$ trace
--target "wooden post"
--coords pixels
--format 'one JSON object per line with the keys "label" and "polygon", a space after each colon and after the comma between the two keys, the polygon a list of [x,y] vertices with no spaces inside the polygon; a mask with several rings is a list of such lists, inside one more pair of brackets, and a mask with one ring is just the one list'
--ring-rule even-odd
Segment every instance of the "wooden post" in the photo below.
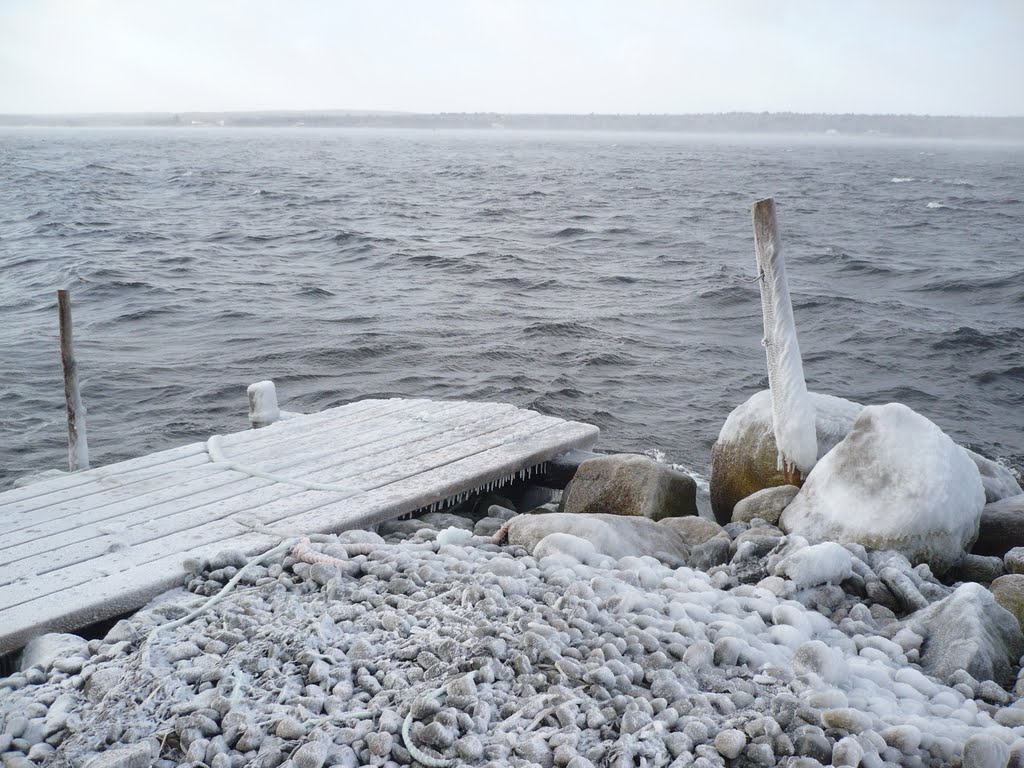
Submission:
{"label": "wooden post", "polygon": [[772,399],[773,427],[779,454],[779,464],[787,483],[798,485],[817,461],[816,422],[815,408],[807,392],[793,314],[773,199],[767,198],[753,204],[753,225],[762,304],[764,332],[763,344],[766,351],[769,383]]}
{"label": "wooden post", "polygon": [[69,292],[65,290],[57,290],[59,318],[61,357],[64,377],[68,427],[69,455],[69,468],[72,472],[89,468],[89,459],[86,430],[86,410],[82,402],[78,383],[76,362],[74,354],[72,332],[72,319]]}
{"label": "wooden post", "polygon": [[279,420],[280,414],[276,396],[276,388],[272,381],[267,380],[250,384],[247,391],[249,406],[249,417],[251,428],[256,429],[267,426]]}

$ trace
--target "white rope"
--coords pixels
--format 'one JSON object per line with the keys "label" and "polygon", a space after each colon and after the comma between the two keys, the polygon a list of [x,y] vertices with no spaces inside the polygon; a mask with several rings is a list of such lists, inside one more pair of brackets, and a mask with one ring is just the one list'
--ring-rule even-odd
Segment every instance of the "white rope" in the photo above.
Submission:
{"label": "white rope", "polygon": [[226,465],[228,468],[251,476],[269,480],[279,483],[294,485],[307,490],[315,490],[333,492],[347,497],[364,493],[363,489],[356,486],[318,483],[271,473],[250,465],[243,464],[227,458],[223,451],[221,435],[213,435],[208,439],[206,446],[208,454],[213,462]]}

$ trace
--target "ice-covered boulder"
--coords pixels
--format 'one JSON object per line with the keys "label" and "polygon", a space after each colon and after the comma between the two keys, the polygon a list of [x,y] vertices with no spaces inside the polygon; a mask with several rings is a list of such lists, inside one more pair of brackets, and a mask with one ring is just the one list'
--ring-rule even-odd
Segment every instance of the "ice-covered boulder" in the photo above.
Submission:
{"label": "ice-covered boulder", "polygon": [[1006,467],[979,454],[967,448],[962,448],[975,463],[979,470],[985,490],[987,503],[995,502],[1008,497],[1024,494],[1024,491],[1015,477]]}
{"label": "ice-covered boulder", "polygon": [[773,525],[777,524],[785,507],[789,505],[800,490],[796,485],[783,485],[759,490],[736,503],[732,513],[732,522],[750,522],[755,519],[759,518]]}
{"label": "ice-covered boulder", "polygon": [[856,543],[873,550],[891,550],[902,553],[913,563],[927,563],[935,574],[942,576],[975,540],[985,496],[978,469],[965,452],[929,420],[903,405],[895,404],[865,407],[854,423],[852,431],[815,465],[799,494],[784,511],[779,522],[785,531],[802,535],[809,540]]}
{"label": "ice-covered boulder", "polygon": [[1012,682],[1012,669],[1024,651],[1024,636],[1014,616],[999,604],[989,590],[977,583],[965,583],[949,596],[908,617],[905,625],[924,638],[919,662],[926,672],[946,682],[958,670],[964,670],[977,680],[994,680],[1002,685]]}
{"label": "ice-covered boulder", "polygon": [[[689,549],[678,534],[662,525],[643,517],[626,517],[604,514],[552,513],[540,515],[520,515],[509,522],[508,537],[510,543],[524,546],[533,554],[541,541],[552,534],[567,534],[586,540],[598,553],[617,559],[628,556],[652,556],[674,567],[685,565],[689,554]],[[557,538],[556,543],[565,541]]]}
{"label": "ice-covered boulder", "polygon": [[590,459],[581,463],[575,475],[565,491],[560,510],[569,513],[600,513],[649,518],[653,520],[697,514],[695,481],[687,475],[644,456],[633,454],[616,454]]}
{"label": "ice-covered boulder", "polygon": [[985,505],[982,511],[977,540],[971,550],[976,554],[1002,556],[1012,548],[1024,546],[1024,494],[1020,494]]}
{"label": "ice-covered boulder", "polygon": [[[773,430],[771,393],[768,389],[755,394],[730,413],[712,450],[712,467],[710,483],[711,504],[716,518],[723,525],[731,521],[735,504],[758,490],[786,484],[778,463],[778,452]],[[845,399],[816,393],[808,393],[816,411],[815,423],[819,459],[845,437],[863,406]]]}

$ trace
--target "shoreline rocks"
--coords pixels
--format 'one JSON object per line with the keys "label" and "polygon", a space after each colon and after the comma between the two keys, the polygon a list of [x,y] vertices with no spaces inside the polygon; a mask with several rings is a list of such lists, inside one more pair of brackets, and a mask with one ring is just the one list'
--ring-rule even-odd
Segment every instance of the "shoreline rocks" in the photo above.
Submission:
{"label": "shoreline rocks", "polygon": [[782,513],[780,523],[783,530],[805,536],[810,540],[860,544],[870,549],[901,551],[913,564],[926,563],[940,576],[956,564],[977,536],[985,495],[977,467],[964,451],[931,422],[905,406],[894,404],[864,407],[849,434],[817,463],[800,491]]}
{"label": "shoreline rocks", "polygon": [[568,513],[599,513],[649,518],[653,520],[697,514],[695,481],[687,475],[645,456],[633,454],[614,454],[586,460],[581,463],[563,495],[559,510]]}
{"label": "shoreline rocks", "polygon": [[[15,734],[3,749],[8,763],[43,757],[56,765],[142,757],[158,768],[172,768],[186,762],[228,768],[237,764],[311,766],[412,764],[416,754],[469,764],[612,765],[798,765],[834,762],[919,765],[948,764],[983,748],[1024,759],[1021,696],[962,668],[937,679],[926,671],[935,647],[956,648],[977,617],[1021,635],[1016,623],[978,584],[949,589],[897,553],[869,553],[857,545],[811,544],[762,520],[723,527],[696,517],[656,523],[644,518],[542,514],[513,517],[510,526],[572,518],[674,535],[691,552],[690,561],[672,566],[643,555],[589,557],[595,546],[542,549],[552,535],[589,544],[565,531],[502,546],[470,532],[484,520],[504,521],[508,512],[494,505],[483,519],[453,513],[417,518],[383,536],[355,530],[313,548],[339,561],[337,568],[284,555],[263,565],[259,577],[186,625],[163,633],[158,627],[185,614],[195,595],[173,593],[114,627],[105,639],[90,641],[77,673],[53,660],[0,681],[0,733]],[[890,610],[871,596],[890,595],[880,572],[899,573],[922,611]],[[190,586],[205,593],[228,580],[217,556],[201,566]],[[713,542],[725,543],[726,562],[695,570],[693,550]],[[1018,660],[989,657],[994,671],[1011,684]]]}

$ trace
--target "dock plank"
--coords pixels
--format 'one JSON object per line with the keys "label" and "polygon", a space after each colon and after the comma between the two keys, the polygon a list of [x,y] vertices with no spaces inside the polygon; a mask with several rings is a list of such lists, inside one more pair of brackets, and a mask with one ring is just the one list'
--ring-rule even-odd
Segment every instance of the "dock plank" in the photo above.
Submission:
{"label": "dock plank", "polygon": [[333,532],[376,524],[508,478],[569,450],[592,447],[598,436],[597,427],[558,419],[505,404],[396,399],[362,401],[282,421],[259,430],[249,430],[0,493],[0,529],[9,532],[0,543],[0,654],[16,649],[32,636],[45,631],[67,631],[138,608],[157,594],[185,582],[182,560],[234,547],[253,555],[280,542],[255,527],[269,526],[285,535]]}

